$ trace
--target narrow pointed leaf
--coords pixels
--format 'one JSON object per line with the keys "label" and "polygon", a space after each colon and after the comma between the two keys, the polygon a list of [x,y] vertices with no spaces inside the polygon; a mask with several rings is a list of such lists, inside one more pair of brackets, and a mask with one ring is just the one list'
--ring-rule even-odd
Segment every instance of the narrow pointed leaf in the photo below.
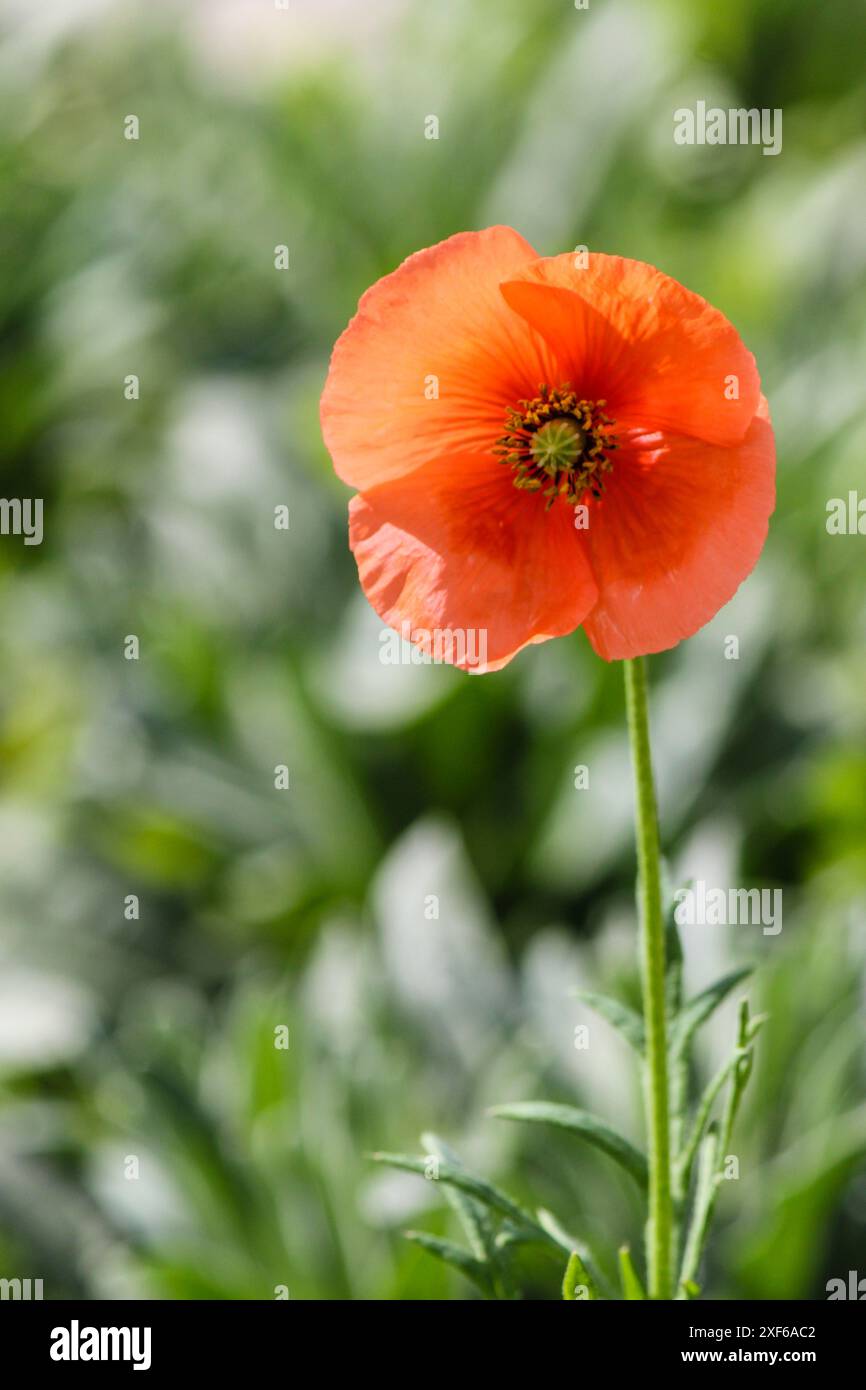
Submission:
{"label": "narrow pointed leaf", "polygon": [[510,1247],[534,1243],[537,1238],[534,1232],[525,1227],[518,1227],[505,1220],[496,1234],[494,1244],[497,1252],[507,1251]]}
{"label": "narrow pointed leaf", "polygon": [[569,1106],[546,1102],[529,1101],[512,1103],[495,1107],[488,1113],[497,1118],[525,1122],[546,1124],[575,1133],[619,1163],[634,1179],[642,1189],[646,1188],[648,1167],[645,1155],[604,1121],[588,1112]]}
{"label": "narrow pointed leaf", "polygon": [[707,1085],[696,1108],[691,1130],[682,1152],[677,1159],[678,1176],[681,1188],[684,1193],[688,1190],[693,1163],[712,1113],[712,1108],[717,1097],[743,1054],[739,1048],[735,1053],[727,1060]]}
{"label": "narrow pointed leaf", "polygon": [[673,1057],[681,1055],[697,1030],[740,982],[753,972],[754,966],[747,966],[739,969],[723,977],[686,1003],[673,1023],[670,1038],[670,1050]]}
{"label": "narrow pointed leaf", "polygon": [[622,1035],[639,1056],[643,1056],[645,1049],[645,1033],[643,1021],[638,1013],[620,1001],[606,995],[584,990],[572,991],[573,997],[578,999],[602,1017]]}
{"label": "narrow pointed leaf", "polygon": [[679,1282],[683,1288],[695,1282],[714,1204],[716,1187],[716,1165],[718,1156],[719,1138],[717,1126],[713,1123],[707,1131],[700,1145],[698,1157],[698,1176],[689,1229],[686,1240]]}
{"label": "narrow pointed leaf", "polygon": [[405,1238],[457,1270],[473,1283],[487,1296],[492,1295],[491,1283],[487,1267],[470,1253],[454,1243],[437,1237],[427,1232],[410,1230],[404,1232]]}
{"label": "narrow pointed leaf", "polygon": [[564,1229],[552,1212],[540,1207],[536,1212],[538,1223],[553,1241],[569,1255],[575,1248],[584,1260],[588,1261],[588,1254],[587,1247]]}
{"label": "narrow pointed leaf", "polygon": [[559,1244],[540,1227],[531,1214],[492,1184],[468,1171],[445,1160],[437,1160],[435,1177],[430,1176],[430,1157],[379,1152],[369,1155],[372,1161],[404,1171],[416,1173],[426,1177],[431,1181],[451,1185],[506,1217],[518,1227],[533,1231],[547,1243]]}
{"label": "narrow pointed leaf", "polygon": [[622,1286],[625,1299],[629,1301],[646,1300],[646,1294],[640,1279],[634,1267],[629,1246],[625,1245],[619,1249],[619,1263]]}
{"label": "narrow pointed leaf", "polygon": [[555,1216],[548,1209],[538,1208],[537,1213],[538,1223],[557,1245],[570,1256],[576,1251],[600,1298],[613,1298],[614,1294],[603,1274],[598,1268],[586,1243],[577,1239],[567,1232]]}
{"label": "narrow pointed leaf", "polygon": [[[457,1187],[446,1185],[445,1196],[460,1221],[476,1259],[483,1262],[490,1261],[495,1255],[495,1246],[493,1226],[486,1208]],[[426,1152],[445,1160],[457,1168],[463,1167],[460,1157],[443,1139],[432,1133],[425,1133],[420,1138]]]}
{"label": "narrow pointed leaf", "polygon": [[674,1018],[680,1009],[682,1004],[683,955],[681,940],[676,919],[677,901],[671,901],[668,911],[665,926],[666,994],[666,1001],[669,1017]]}
{"label": "narrow pointed leaf", "polygon": [[577,1251],[572,1251],[569,1258],[562,1284],[562,1297],[564,1301],[584,1301],[582,1291],[579,1297],[578,1290],[586,1290],[586,1301],[598,1301],[598,1292],[588,1271]]}

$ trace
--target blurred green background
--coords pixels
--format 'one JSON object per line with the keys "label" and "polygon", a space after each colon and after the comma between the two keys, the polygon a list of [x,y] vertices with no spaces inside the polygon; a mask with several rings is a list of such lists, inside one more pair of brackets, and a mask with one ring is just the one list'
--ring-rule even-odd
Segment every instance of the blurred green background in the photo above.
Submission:
{"label": "blurred green background", "polygon": [[[45,543],[0,539],[0,778],[0,1276],[44,1278],[46,1297],[271,1298],[280,1284],[295,1298],[467,1298],[471,1287],[400,1237],[406,1225],[455,1234],[435,1184],[370,1166],[371,1148],[417,1151],[419,1131],[432,1127],[517,1197],[550,1207],[608,1260],[623,1238],[640,1245],[640,1213],[618,1169],[570,1139],[485,1119],[489,1104],[534,1096],[577,1101],[641,1136],[638,1080],[621,1039],[596,1022],[589,1051],[575,1050],[574,1027],[590,1019],[568,990],[590,986],[635,997],[631,791],[619,670],[595,659],[581,634],[524,652],[504,673],[474,680],[447,668],[379,663],[379,624],[360,595],[346,541],[347,491],[330,472],[316,413],[330,348],[366,287],[411,252],[459,230],[506,221],[547,255],[582,244],[651,261],[721,307],[756,354],[777,427],[780,499],[763,560],[737,598],[696,639],[650,663],[665,844],[673,878],[784,889],[784,931],[697,927],[684,931],[691,989],[737,961],[757,960],[752,1003],[770,1013],[736,1137],[741,1179],[725,1186],[705,1283],[711,1297],[823,1297],[827,1279],[866,1269],[866,1120],[863,1013],[866,978],[866,539],[826,534],[826,500],[866,486],[866,11],[861,3],[731,0],[723,5],[554,0],[345,0],[188,0],[5,2],[0,10],[0,150],[4,189],[0,371],[4,496],[45,498]],[[783,151],[674,145],[673,110],[697,101],[783,109]],[[709,1075],[729,1049],[736,998],[701,1037],[700,1076]],[[531,1295],[554,1297],[562,1270],[542,1263],[527,1276]],[[591,767],[590,790],[574,789],[575,765]],[[290,767],[290,790],[274,789],[274,765]],[[124,399],[124,377],[140,376],[140,400]],[[123,139],[126,115],[139,116],[140,140]],[[140,638],[140,660],[123,659],[128,634]],[[288,532],[272,524],[279,504],[291,508]],[[439,141],[423,137],[428,114],[440,118]],[[289,246],[289,270],[274,269],[277,244]]]}

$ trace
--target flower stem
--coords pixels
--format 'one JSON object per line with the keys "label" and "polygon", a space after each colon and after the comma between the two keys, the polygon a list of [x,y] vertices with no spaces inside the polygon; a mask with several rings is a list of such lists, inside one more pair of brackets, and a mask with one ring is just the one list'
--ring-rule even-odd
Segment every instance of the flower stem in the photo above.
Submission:
{"label": "flower stem", "polygon": [[640,898],[642,977],[646,1042],[646,1098],[649,1134],[649,1216],[647,1230],[649,1297],[656,1299],[672,1299],[672,1264],[673,1220],[671,1186],[670,1118],[665,987],[665,929],[662,902],[659,835],[649,733],[646,672],[643,657],[624,661],[627,714],[635,781],[636,803],[636,826]]}

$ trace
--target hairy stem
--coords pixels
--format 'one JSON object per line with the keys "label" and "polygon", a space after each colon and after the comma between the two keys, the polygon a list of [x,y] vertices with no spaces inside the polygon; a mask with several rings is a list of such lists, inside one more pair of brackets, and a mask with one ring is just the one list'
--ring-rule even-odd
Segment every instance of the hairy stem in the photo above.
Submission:
{"label": "hairy stem", "polygon": [[673,1228],[671,1173],[670,1117],[665,984],[665,931],[662,901],[659,835],[649,733],[646,673],[643,657],[624,661],[627,714],[634,772],[636,799],[636,825],[640,899],[642,979],[646,1044],[645,1085],[649,1135],[649,1210],[647,1232],[647,1253],[650,1299],[672,1298]]}

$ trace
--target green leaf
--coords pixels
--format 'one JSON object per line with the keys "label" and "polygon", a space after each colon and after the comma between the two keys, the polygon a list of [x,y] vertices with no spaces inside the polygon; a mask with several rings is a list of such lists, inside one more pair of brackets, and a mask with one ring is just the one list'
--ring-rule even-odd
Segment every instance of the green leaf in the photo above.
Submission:
{"label": "green leaf", "polygon": [[645,1050],[645,1033],[643,1021],[637,1012],[621,1002],[609,996],[590,991],[576,990],[571,994],[597,1013],[622,1034],[631,1047],[642,1057]]}
{"label": "green leaf", "polygon": [[576,1239],[564,1229],[554,1214],[544,1208],[538,1208],[536,1214],[538,1223],[556,1245],[569,1254],[576,1249],[586,1263],[591,1262],[588,1250],[584,1243]]}
{"label": "green leaf", "polygon": [[487,1267],[470,1253],[454,1243],[437,1237],[422,1231],[406,1230],[404,1234],[405,1238],[457,1270],[478,1287],[487,1297],[491,1297],[492,1287]]}
{"label": "green leaf", "polygon": [[[495,1261],[495,1243],[493,1226],[486,1208],[458,1188],[446,1185],[445,1196],[461,1223],[475,1258],[482,1262]],[[426,1152],[442,1158],[457,1168],[464,1168],[459,1155],[436,1134],[428,1132],[421,1135],[421,1142]]]}
{"label": "green leaf", "polygon": [[701,1143],[698,1158],[698,1176],[690,1224],[686,1241],[679,1281],[680,1287],[685,1288],[696,1279],[713,1209],[717,1187],[716,1168],[719,1146],[719,1136],[717,1127],[714,1122],[707,1131]]}
{"label": "green leaf", "polygon": [[[669,905],[665,922],[665,1005],[668,1025],[671,1029],[682,1007],[683,969],[683,950],[676,920],[677,901],[674,894],[669,896]],[[671,1137],[675,1150],[681,1146],[688,1103],[688,1061],[684,1054],[671,1054],[670,1081],[670,1113]]]}
{"label": "green leaf", "polygon": [[569,1106],[539,1101],[511,1103],[494,1107],[488,1113],[497,1118],[526,1122],[547,1124],[577,1134],[618,1162],[634,1179],[643,1190],[647,1187],[648,1167],[645,1155],[604,1121],[588,1112]]}
{"label": "green leaf", "polygon": [[515,1226],[537,1234],[546,1244],[559,1244],[534,1219],[532,1215],[495,1186],[471,1173],[463,1167],[435,1157],[435,1171],[431,1171],[431,1160],[429,1156],[413,1156],[381,1152],[370,1154],[372,1161],[404,1171],[420,1174],[429,1180],[453,1186],[509,1219]]}
{"label": "green leaf", "polygon": [[746,1042],[753,1042],[760,1032],[763,1026],[769,1020],[769,1014],[765,1013],[750,1018],[747,1025],[746,1034]]}
{"label": "green leaf", "polygon": [[[562,1297],[564,1301],[598,1301],[598,1292],[588,1271],[577,1251],[571,1251],[562,1284]],[[585,1289],[587,1298],[578,1297],[578,1289]]]}
{"label": "green leaf", "polygon": [[506,1251],[514,1246],[534,1243],[537,1238],[534,1232],[525,1227],[516,1227],[505,1219],[495,1237],[495,1247],[497,1252]]}
{"label": "green leaf", "polygon": [[587,1274],[599,1292],[599,1297],[613,1297],[613,1294],[604,1275],[597,1267],[588,1246],[567,1233],[554,1215],[546,1209],[540,1207],[537,1211],[538,1223],[554,1242],[570,1255],[576,1251],[584,1266]]}
{"label": "green leaf", "polygon": [[681,940],[676,920],[677,901],[671,901],[665,921],[666,1001],[669,1018],[674,1018],[680,1010],[682,1002],[683,955]]}
{"label": "green leaf", "polygon": [[619,1262],[622,1285],[625,1299],[629,1301],[646,1300],[646,1294],[632,1261],[629,1245],[623,1245],[619,1251]]}
{"label": "green leaf", "polygon": [[693,1163],[706,1128],[709,1122],[713,1105],[724,1085],[744,1054],[741,1050],[737,1049],[718,1071],[706,1087],[697,1106],[689,1137],[676,1161],[678,1183],[684,1195],[688,1190]]}
{"label": "green leaf", "polygon": [[752,973],[754,967],[750,965],[739,969],[721,978],[698,995],[687,1001],[675,1020],[671,1029],[669,1046],[672,1057],[678,1057],[682,1055],[697,1030],[738,984]]}
{"label": "green leaf", "polygon": [[[496,1295],[513,1296],[514,1288],[505,1247],[509,1242],[498,1240],[494,1222],[488,1208],[453,1185],[445,1185],[445,1198],[456,1213],[466,1235],[475,1258],[490,1267],[493,1291]],[[426,1152],[441,1157],[457,1168],[464,1168],[460,1155],[435,1133],[427,1132],[421,1135],[421,1142]]]}

